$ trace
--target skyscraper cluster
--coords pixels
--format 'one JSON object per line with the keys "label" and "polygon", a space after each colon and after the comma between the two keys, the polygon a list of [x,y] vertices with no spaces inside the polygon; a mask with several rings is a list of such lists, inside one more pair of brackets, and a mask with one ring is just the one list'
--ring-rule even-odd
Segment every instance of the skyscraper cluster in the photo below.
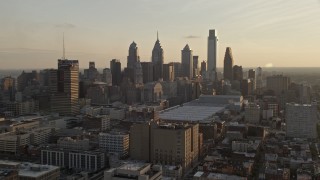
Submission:
{"label": "skyscraper cluster", "polygon": [[[201,180],[220,179],[319,179],[318,145],[319,107],[316,103],[320,101],[319,85],[312,86],[306,82],[297,82],[297,78],[291,78],[287,75],[269,71],[262,71],[261,67],[254,69],[248,69],[236,63],[236,51],[232,51],[231,47],[227,47],[224,55],[222,73],[216,66],[218,59],[218,41],[217,30],[209,30],[207,60],[202,60],[192,49],[189,43],[181,49],[181,61],[164,63],[164,50],[160,42],[158,34],[149,60],[145,61],[140,60],[138,44],[134,41],[128,47],[127,66],[123,68],[119,59],[113,59],[104,64],[110,66],[99,69],[92,60],[83,71],[79,67],[79,61],[66,59],[63,41],[63,57],[57,61],[57,68],[28,72],[22,71],[18,77],[6,76],[0,80],[0,156],[6,161],[0,160],[0,177],[7,179],[103,179],[107,180],[144,179],[174,179],[178,180],[187,179]],[[42,164],[30,164],[25,162],[38,162]],[[22,159],[24,163],[15,162]]]}

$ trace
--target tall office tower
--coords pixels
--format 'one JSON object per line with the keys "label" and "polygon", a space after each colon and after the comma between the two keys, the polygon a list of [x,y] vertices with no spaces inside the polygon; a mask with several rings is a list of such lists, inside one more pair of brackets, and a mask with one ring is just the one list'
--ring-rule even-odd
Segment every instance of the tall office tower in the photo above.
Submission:
{"label": "tall office tower", "polygon": [[201,64],[201,75],[204,76],[206,71],[207,71],[207,65],[206,61],[202,61]]}
{"label": "tall office tower", "polygon": [[108,86],[112,86],[112,76],[111,69],[107,68],[103,69],[102,81],[106,83],[107,85]]}
{"label": "tall office tower", "polygon": [[209,72],[212,71],[216,72],[217,53],[217,41],[218,43],[217,31],[213,29],[214,30],[209,30],[208,43],[208,57],[207,62],[208,66],[207,69]]}
{"label": "tall office tower", "polygon": [[58,59],[58,70],[50,70],[50,80],[49,85],[50,83],[51,103],[51,111],[56,112],[62,115],[77,115],[79,112],[79,106],[78,102],[79,92],[79,64],[77,60]]}
{"label": "tall office tower", "polygon": [[248,78],[251,79],[255,79],[255,70],[253,69],[249,69],[248,74]]}
{"label": "tall office tower", "polygon": [[110,67],[112,75],[112,82],[113,86],[119,86],[121,82],[121,64],[120,60],[114,59],[113,58],[110,62]]}
{"label": "tall office tower", "polygon": [[132,82],[136,84],[142,84],[143,82],[143,74],[141,65],[140,60],[138,48],[136,43],[134,42],[130,45],[129,50],[129,54],[127,58],[127,66],[126,73],[128,77],[131,81]]}
{"label": "tall office tower", "polygon": [[37,71],[27,72],[24,71],[18,76],[17,81],[17,91],[22,92],[23,92],[25,88],[29,85],[33,85],[38,83],[39,81],[39,73],[38,75]]}
{"label": "tall office tower", "polygon": [[188,77],[190,79],[194,78],[193,77],[193,61],[192,63],[193,58],[192,51],[189,46],[188,43],[181,52],[182,54],[181,65],[182,63],[182,76],[184,77]]}
{"label": "tall office tower", "polygon": [[243,79],[243,71],[242,66],[235,65],[234,67],[233,65],[233,80],[236,80],[241,82]]}
{"label": "tall office tower", "polygon": [[95,67],[95,62],[89,62],[89,67],[88,69],[84,69],[84,74],[85,78],[91,81],[94,81],[99,80],[99,73],[97,69]]}
{"label": "tall office tower", "polygon": [[130,46],[129,49],[129,54],[127,58],[127,68],[129,68],[134,69],[136,65],[137,62],[140,61],[139,53],[138,49],[137,44],[133,41]]}
{"label": "tall office tower", "polygon": [[307,82],[303,82],[303,83],[299,85],[300,102],[300,103],[304,104],[308,104],[312,102],[311,101],[312,88],[310,84],[307,84]]}
{"label": "tall office tower", "polygon": [[199,57],[200,56],[193,56],[193,75],[195,78],[198,74],[199,76],[199,70],[198,66],[199,60],[198,61]]}
{"label": "tall office tower", "polygon": [[290,78],[282,75],[273,75],[275,76],[271,76],[267,77],[267,90],[271,90],[274,91],[275,95],[279,95],[283,92],[287,92],[290,82]]}
{"label": "tall office tower", "polygon": [[174,79],[174,67],[173,63],[168,63],[170,64],[163,64],[163,80],[166,81],[173,81]]}
{"label": "tall office tower", "polygon": [[153,82],[151,81],[155,80],[153,78],[153,63],[151,62],[141,62],[143,77],[143,83]]}
{"label": "tall office tower", "polygon": [[152,51],[152,62],[154,66],[154,72],[153,79],[154,81],[158,81],[159,79],[163,78],[163,69],[164,57],[164,53],[162,48],[158,37],[158,32],[157,35],[157,41],[155,43],[154,47]]}
{"label": "tall office tower", "polygon": [[134,71],[134,83],[137,84],[143,84],[143,71],[140,61],[136,62],[136,64],[133,73]]}
{"label": "tall office tower", "polygon": [[255,92],[256,88],[256,73],[254,69],[249,69],[248,74],[248,79],[250,79],[252,83],[252,92]]}
{"label": "tall office tower", "polygon": [[245,96],[252,95],[254,91],[253,86],[254,83],[253,82],[251,79],[242,79],[244,80],[240,81],[240,84],[242,96]]}
{"label": "tall office tower", "polygon": [[262,69],[263,68],[259,67],[256,69],[255,78],[256,94],[260,95],[262,94],[263,82]]}
{"label": "tall office tower", "polygon": [[170,62],[173,64],[174,70],[174,76],[175,78],[180,77],[182,77],[182,64],[179,62]]}
{"label": "tall office tower", "polygon": [[11,77],[12,76],[9,76],[5,77],[1,80],[0,95],[2,90],[3,95],[3,99],[1,100],[8,101],[14,101],[15,97],[16,87],[15,82],[16,82],[15,78]]}
{"label": "tall office tower", "polygon": [[224,79],[227,80],[232,81],[233,79],[233,67],[234,59],[233,61],[232,51],[230,47],[227,47],[226,50],[224,60]]}
{"label": "tall office tower", "polygon": [[287,137],[302,138],[313,138],[311,139],[317,138],[317,124],[319,121],[317,114],[318,113],[317,106],[316,104],[287,104],[286,107],[286,133]]}

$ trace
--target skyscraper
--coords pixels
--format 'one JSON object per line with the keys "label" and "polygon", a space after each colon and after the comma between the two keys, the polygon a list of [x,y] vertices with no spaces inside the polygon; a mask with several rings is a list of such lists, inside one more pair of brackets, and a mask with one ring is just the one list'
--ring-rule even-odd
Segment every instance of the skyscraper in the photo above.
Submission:
{"label": "skyscraper", "polygon": [[112,85],[115,86],[119,86],[121,82],[121,64],[120,60],[114,59],[113,58],[110,62],[110,67],[112,75]]}
{"label": "skyscraper", "polygon": [[157,35],[157,41],[155,43],[154,47],[152,51],[152,62],[154,66],[154,72],[153,79],[154,81],[158,81],[159,79],[163,78],[163,69],[164,55],[163,50],[160,43],[158,36],[158,32]]}
{"label": "skyscraper", "polygon": [[182,74],[184,77],[188,77],[190,79],[194,78],[193,77],[193,58],[192,51],[189,46],[188,43],[181,52],[182,52],[182,57],[181,61],[182,67]]}
{"label": "skyscraper", "polygon": [[79,113],[78,96],[79,98],[79,64],[77,60],[58,59],[58,70],[51,70],[50,75],[50,80],[51,106],[51,111],[60,113],[62,115],[75,115]]}
{"label": "skyscraper", "polygon": [[126,73],[129,79],[136,84],[140,84],[143,83],[143,76],[142,69],[140,61],[139,53],[137,45],[134,41],[130,46],[129,49],[129,54],[127,58],[127,66]]}
{"label": "skyscraper", "polygon": [[153,63],[151,62],[141,62],[142,69],[143,73],[143,83],[145,83],[152,82],[153,80]]}
{"label": "skyscraper", "polygon": [[193,56],[193,76],[195,77],[199,74],[198,65],[199,59],[198,61],[199,57],[200,56]]}
{"label": "skyscraper", "polygon": [[166,81],[173,81],[174,79],[174,67],[173,63],[168,63],[170,64],[163,64],[163,80]]}
{"label": "skyscraper", "polygon": [[208,54],[207,65],[208,65],[207,69],[209,72],[212,71],[216,71],[217,53],[217,41],[218,43],[217,31],[213,29],[211,30],[209,30],[208,43]]}
{"label": "skyscraper", "polygon": [[256,94],[261,95],[262,93],[263,84],[262,69],[263,68],[259,67],[256,69],[255,76],[255,80],[256,90]]}
{"label": "skyscraper", "polygon": [[103,68],[102,81],[105,82],[108,86],[112,86],[112,76],[111,69],[107,68],[105,68],[104,70]]}
{"label": "skyscraper", "polygon": [[129,54],[127,58],[127,68],[131,68],[134,69],[136,65],[136,61],[137,62],[140,60],[138,48],[136,43],[133,41],[130,46],[129,49]]}
{"label": "skyscraper", "polygon": [[134,72],[134,83],[137,84],[143,84],[143,72],[142,67],[140,61],[139,61],[135,63],[137,64],[136,65],[133,72]]}
{"label": "skyscraper", "polygon": [[204,76],[204,75],[207,70],[207,65],[206,61],[202,61],[201,64],[201,75]]}
{"label": "skyscraper", "polygon": [[169,64],[173,64],[174,70],[174,78],[181,77],[182,77],[182,66],[181,62],[172,62]]}
{"label": "skyscraper", "polygon": [[227,80],[232,81],[233,79],[233,67],[234,59],[233,61],[232,51],[230,47],[227,47],[226,50],[224,60],[224,79]]}
{"label": "skyscraper", "polygon": [[242,66],[235,65],[234,67],[233,65],[233,80],[236,80],[240,82],[243,80],[243,71]]}

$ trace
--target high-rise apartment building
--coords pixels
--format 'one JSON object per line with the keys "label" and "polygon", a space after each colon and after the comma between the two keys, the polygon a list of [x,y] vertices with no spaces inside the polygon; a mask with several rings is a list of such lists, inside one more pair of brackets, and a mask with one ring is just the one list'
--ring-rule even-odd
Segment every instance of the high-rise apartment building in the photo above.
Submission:
{"label": "high-rise apartment building", "polygon": [[211,30],[209,30],[208,43],[208,56],[207,63],[208,65],[207,70],[210,71],[216,71],[217,53],[217,41],[218,43],[217,31],[213,29]]}
{"label": "high-rise apartment building", "polygon": [[50,70],[50,80],[49,85],[50,83],[51,103],[51,111],[56,112],[62,115],[77,115],[79,112],[79,106],[78,102],[79,92],[79,64],[77,60],[58,59],[58,70]]}
{"label": "high-rise apartment building", "polygon": [[226,50],[224,60],[224,79],[227,80],[232,81],[233,79],[233,67],[234,59],[233,61],[232,51],[230,47],[227,47]]}
{"label": "high-rise apartment building", "polygon": [[189,46],[188,43],[181,52],[182,54],[181,59],[182,57],[181,61],[182,69],[182,76],[185,77],[189,77],[187,78],[192,79],[193,77],[193,58],[192,51]]}
{"label": "high-rise apartment building", "polygon": [[287,137],[302,138],[313,138],[311,139],[317,138],[317,124],[319,121],[317,114],[318,114],[317,105],[315,104],[287,104],[286,107],[286,133]]}
{"label": "high-rise apartment building", "polygon": [[276,94],[274,95],[279,95],[284,92],[287,92],[288,88],[290,84],[290,78],[286,76],[280,75],[273,75],[275,76],[271,76],[267,77],[267,90],[271,90]]}
{"label": "high-rise apartment building", "polygon": [[157,81],[162,78],[163,78],[163,70],[164,56],[163,47],[162,49],[157,33],[157,41],[155,43],[154,47],[152,51],[152,62],[154,66],[153,76],[153,80],[156,81]]}
{"label": "high-rise apartment building", "polygon": [[110,67],[112,75],[112,82],[113,86],[119,86],[121,82],[121,64],[120,60],[114,59],[113,58],[110,62]]}

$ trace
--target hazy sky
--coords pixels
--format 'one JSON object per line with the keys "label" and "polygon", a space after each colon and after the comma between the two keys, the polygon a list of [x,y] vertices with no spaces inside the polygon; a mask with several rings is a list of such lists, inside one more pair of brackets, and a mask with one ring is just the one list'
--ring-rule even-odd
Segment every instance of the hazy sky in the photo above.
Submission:
{"label": "hazy sky", "polygon": [[81,67],[88,67],[88,61],[95,61],[97,67],[109,67],[109,61],[114,58],[120,59],[125,67],[129,44],[134,40],[139,48],[141,61],[150,61],[152,51],[158,30],[161,43],[164,49],[166,63],[172,61],[181,61],[181,49],[188,43],[193,50],[195,55],[199,55],[200,60],[205,60],[207,56],[207,38],[209,29],[218,29],[219,47],[218,67],[222,66],[225,48],[228,46],[232,47],[235,63],[246,67],[267,66],[286,67],[300,66],[309,67],[320,66],[320,0],[91,0],[0,0],[0,69],[17,68],[23,69],[36,68],[57,68],[57,59],[62,57],[62,34],[65,33],[66,55],[68,59],[79,59]]}

